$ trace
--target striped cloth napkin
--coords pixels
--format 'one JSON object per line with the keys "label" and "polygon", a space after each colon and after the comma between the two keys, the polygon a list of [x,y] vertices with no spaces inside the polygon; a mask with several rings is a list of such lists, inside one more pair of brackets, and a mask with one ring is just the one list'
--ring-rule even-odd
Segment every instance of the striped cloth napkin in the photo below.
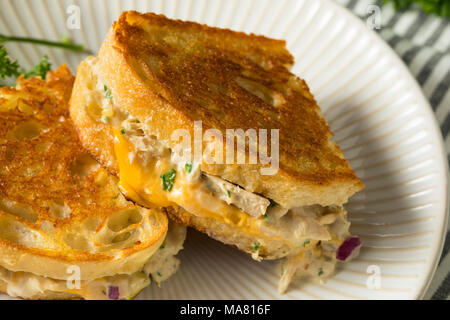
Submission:
{"label": "striped cloth napkin", "polygon": [[[372,0],[334,0],[345,6],[355,14],[365,21],[373,14],[369,9],[371,4],[381,7],[381,28],[376,30],[379,34],[396,52],[403,60],[409,68],[412,74],[421,86],[434,111],[443,135],[447,152],[447,157],[450,163],[450,54],[450,20],[431,15],[426,15],[420,10],[414,7],[406,11],[397,12],[391,4],[382,5],[382,1]],[[434,278],[424,298],[436,300],[450,299],[450,224],[447,229],[443,252]]]}

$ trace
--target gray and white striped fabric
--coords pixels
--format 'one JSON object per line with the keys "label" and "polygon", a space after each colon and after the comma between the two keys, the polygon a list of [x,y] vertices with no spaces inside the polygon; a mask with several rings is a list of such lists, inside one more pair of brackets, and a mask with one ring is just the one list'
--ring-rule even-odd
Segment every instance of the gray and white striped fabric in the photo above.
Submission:
{"label": "gray and white striped fabric", "polygon": [[[426,15],[420,10],[416,8],[400,12],[395,11],[392,5],[382,5],[382,1],[370,0],[335,0],[345,6],[362,19],[366,20],[373,12],[369,11],[370,5],[378,5],[381,9],[381,27],[378,31],[380,36],[389,43],[406,64],[421,86],[433,109],[442,131],[447,151],[447,157],[450,163],[450,24],[450,20],[437,17],[433,15]],[[436,273],[427,293],[424,299],[450,300],[450,225],[449,223],[442,256]]]}

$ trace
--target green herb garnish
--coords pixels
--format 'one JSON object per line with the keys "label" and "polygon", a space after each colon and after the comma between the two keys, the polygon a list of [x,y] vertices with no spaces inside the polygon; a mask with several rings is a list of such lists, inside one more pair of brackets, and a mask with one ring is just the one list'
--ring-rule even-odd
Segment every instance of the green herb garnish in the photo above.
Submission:
{"label": "green herb garnish", "polygon": [[122,135],[126,134],[126,130],[124,129],[122,129],[121,132]]}
{"label": "green herb garnish", "polygon": [[166,245],[162,244],[159,249],[161,250],[165,248],[165,246]]}
{"label": "green herb garnish", "polygon": [[13,61],[10,59],[6,50],[1,44],[0,47],[0,79],[4,79],[8,77],[16,77],[20,75],[20,68],[17,62],[18,61]]}
{"label": "green herb garnish", "polygon": [[27,71],[23,69],[19,66],[18,62],[11,60],[5,48],[0,44],[0,79],[4,79],[8,77],[17,77],[21,74],[23,74],[25,78],[29,78],[39,76],[45,80],[47,72],[51,70],[51,65],[48,60],[48,56],[44,56],[40,62],[31,69]]}
{"label": "green herb garnish", "polygon": [[409,7],[414,4],[418,5],[425,13],[430,14],[435,14],[439,16],[446,17],[450,17],[450,4],[448,0],[383,0],[384,3],[392,2],[397,10],[407,9]]}
{"label": "green herb garnish", "polygon": [[258,251],[262,246],[258,243],[254,243],[253,245],[254,251]]}
{"label": "green herb garnish", "polygon": [[186,162],[185,166],[185,170],[187,173],[191,173],[192,171],[193,166],[192,163],[188,162]]}
{"label": "green herb garnish", "polygon": [[49,57],[45,55],[38,64],[34,66],[31,70],[27,71],[22,70],[21,74],[22,72],[26,78],[36,77],[38,76],[45,80],[46,78],[47,72],[50,71],[51,67],[51,63],[49,63],[48,58]]}
{"label": "green herb garnish", "polygon": [[322,276],[324,273],[323,269],[321,268],[319,268],[318,276]]}
{"label": "green herb garnish", "polygon": [[47,56],[44,56],[39,63],[29,70],[20,67],[20,64],[16,61],[10,58],[6,49],[3,45],[3,43],[10,42],[18,42],[35,44],[61,48],[80,52],[91,53],[85,50],[83,46],[72,44],[67,38],[62,40],[61,42],[50,41],[31,38],[7,36],[0,34],[0,79],[3,80],[10,77],[17,78],[21,73],[27,78],[38,76],[45,80],[47,72],[52,68]]}
{"label": "green herb garnish", "polygon": [[104,84],[105,97],[108,99],[113,99],[113,97],[109,88],[105,85]]}
{"label": "green herb garnish", "polygon": [[102,292],[106,297],[106,291],[104,290],[102,290]]}
{"label": "green herb garnish", "polygon": [[267,214],[267,213],[263,215],[265,222],[265,223],[269,223],[269,218]]}
{"label": "green herb garnish", "polygon": [[303,247],[307,247],[305,246],[308,245],[310,243],[310,239],[306,239],[303,244]]}
{"label": "green herb garnish", "polygon": [[162,277],[162,274],[158,271],[157,270],[157,275],[160,277]]}
{"label": "green herb garnish", "polygon": [[231,194],[230,190],[227,190],[227,194],[228,198],[231,198]]}
{"label": "green herb garnish", "polygon": [[162,179],[162,186],[163,190],[171,192],[175,181],[176,175],[176,171],[173,169],[170,170],[159,177]]}

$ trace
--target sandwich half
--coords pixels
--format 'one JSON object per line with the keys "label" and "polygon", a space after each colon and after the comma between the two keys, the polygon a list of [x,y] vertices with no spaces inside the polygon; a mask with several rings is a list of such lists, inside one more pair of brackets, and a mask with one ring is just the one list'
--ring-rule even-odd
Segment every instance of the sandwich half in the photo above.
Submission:
{"label": "sandwich half", "polygon": [[[124,12],[110,30],[97,57],[90,57],[80,64],[70,105],[71,116],[83,145],[101,164],[120,179],[120,188],[126,197],[144,206],[156,205],[166,207],[170,217],[250,254],[256,260],[288,257],[279,290],[284,291],[292,278],[305,275],[323,279],[332,273],[337,260],[344,260],[338,251],[352,247],[346,213],[342,206],[354,193],[362,189],[363,185],[351,168],[336,143],[331,140],[332,134],[306,83],[288,70],[295,62],[282,41],[170,19],[161,15]],[[226,135],[229,129],[246,132],[267,130],[266,141],[276,136],[272,129],[278,130],[277,146],[251,143],[250,139],[239,140]],[[199,121],[202,133],[211,130],[232,141],[236,148],[229,161],[209,161],[227,153],[222,140],[214,138],[195,140]],[[180,151],[180,140],[173,137],[180,129],[187,133],[192,143]],[[249,158],[258,153],[260,162],[237,161]],[[194,157],[196,142],[201,144],[201,157]],[[278,160],[276,168],[268,160],[276,151]]]}
{"label": "sandwich half", "polygon": [[83,149],[69,116],[68,103],[71,95],[74,78],[65,65],[48,74],[45,81],[39,78],[25,79],[20,77],[16,87],[4,87],[0,89],[0,291],[15,297],[30,299],[127,299],[136,295],[153,280],[158,284],[176,271],[179,263],[175,256],[182,247],[185,237],[186,227],[169,221],[164,210],[156,207],[143,208],[125,199],[118,187],[117,178],[111,175],[103,168]]}

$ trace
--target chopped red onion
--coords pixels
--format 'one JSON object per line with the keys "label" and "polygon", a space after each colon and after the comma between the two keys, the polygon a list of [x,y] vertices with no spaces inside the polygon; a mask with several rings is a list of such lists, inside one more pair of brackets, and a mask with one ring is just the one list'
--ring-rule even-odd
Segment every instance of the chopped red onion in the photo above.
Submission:
{"label": "chopped red onion", "polygon": [[360,239],[357,237],[350,237],[344,241],[338,249],[336,256],[337,259],[343,261],[347,260],[358,247],[360,247],[361,243]]}
{"label": "chopped red onion", "polygon": [[108,298],[114,300],[118,300],[120,295],[119,291],[119,287],[117,286],[108,286]]}

